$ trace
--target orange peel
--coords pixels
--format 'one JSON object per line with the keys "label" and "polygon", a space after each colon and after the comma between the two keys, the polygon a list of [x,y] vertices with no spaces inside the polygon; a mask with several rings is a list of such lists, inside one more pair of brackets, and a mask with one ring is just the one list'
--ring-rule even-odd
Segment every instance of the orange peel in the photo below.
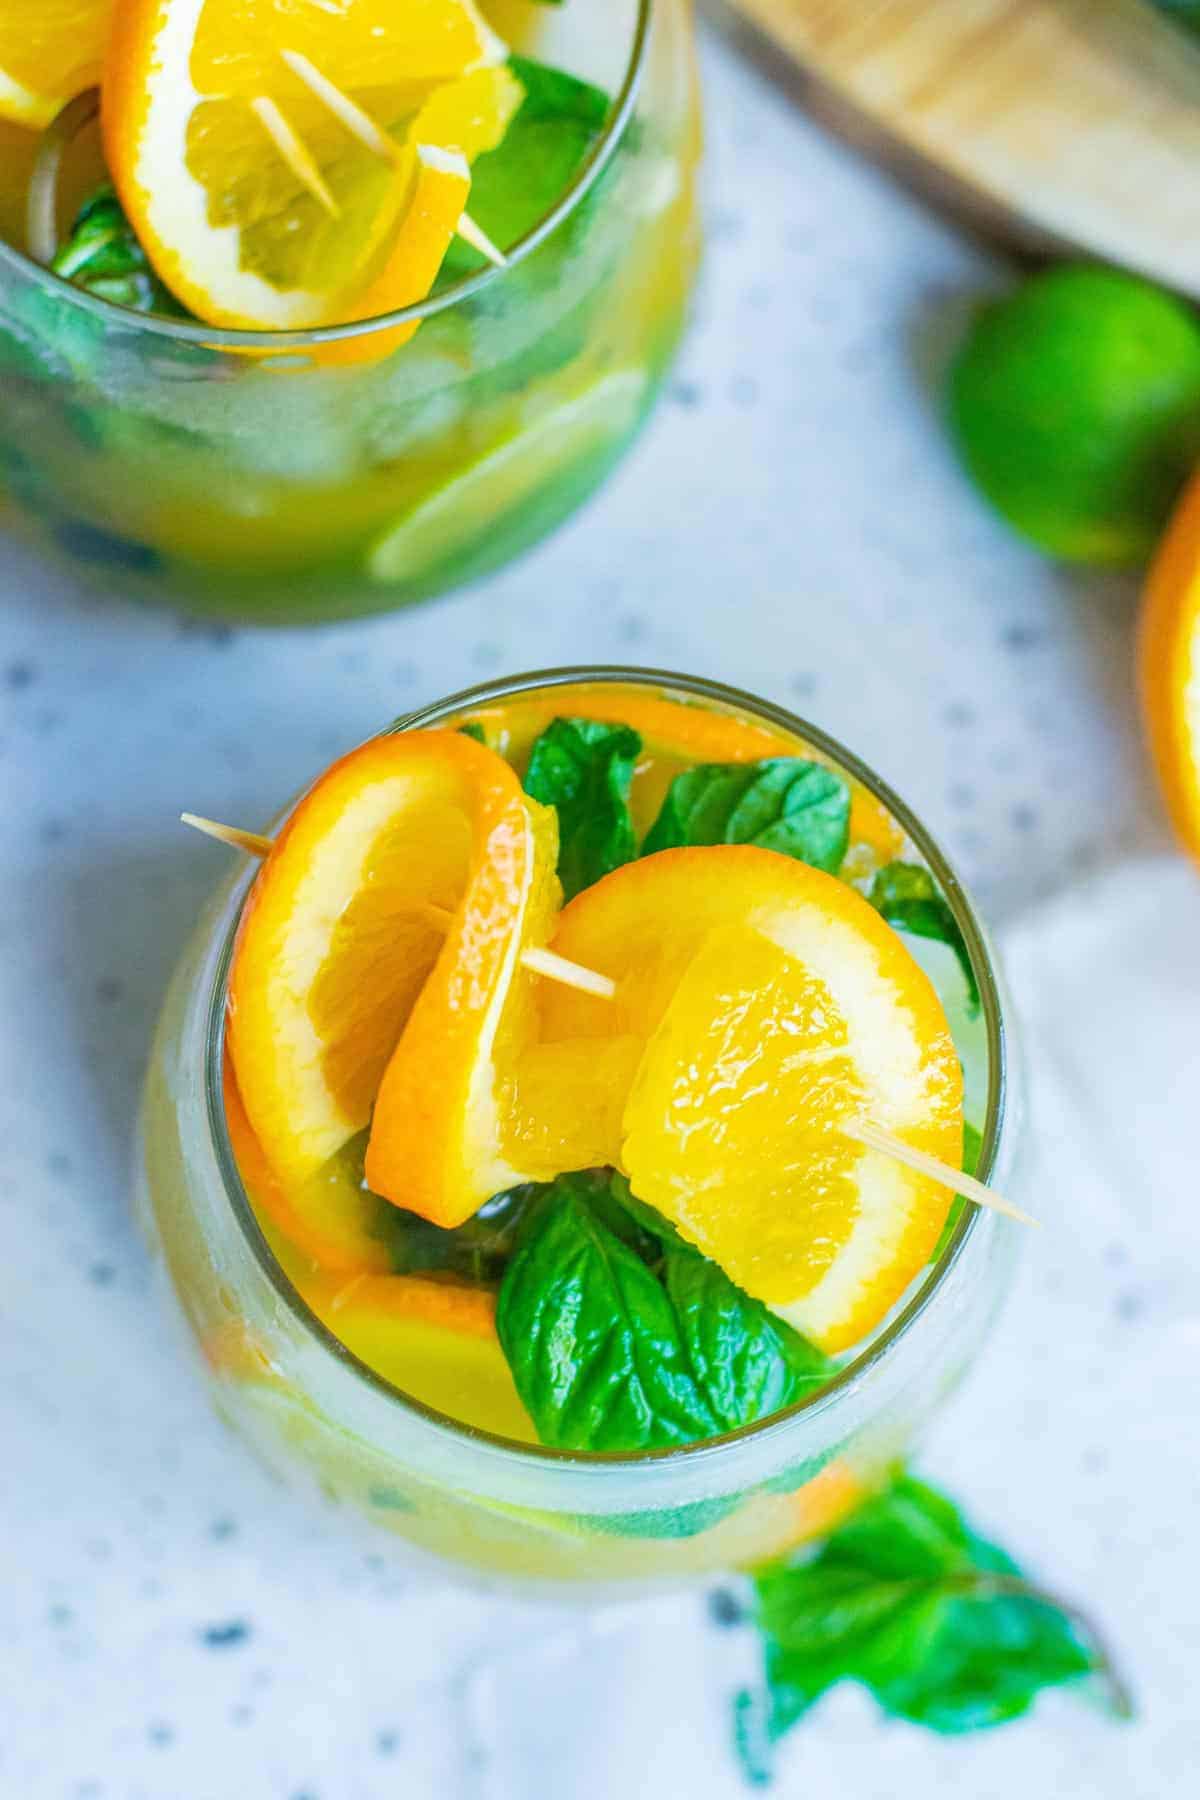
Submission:
{"label": "orange peel", "polygon": [[1144,592],[1138,640],[1138,668],[1144,726],[1167,809],[1178,838],[1193,859],[1200,863],[1200,478],[1195,478],[1186,490],[1152,562]]}

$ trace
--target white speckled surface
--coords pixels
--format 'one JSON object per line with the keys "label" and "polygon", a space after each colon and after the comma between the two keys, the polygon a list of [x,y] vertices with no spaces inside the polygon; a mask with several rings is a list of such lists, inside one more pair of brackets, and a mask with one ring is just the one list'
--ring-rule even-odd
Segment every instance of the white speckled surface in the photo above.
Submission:
{"label": "white speckled surface", "polygon": [[[148,1033],[163,984],[220,854],[173,826],[181,805],[255,824],[316,767],[397,712],[486,674],[563,661],[629,660],[710,672],[805,710],[883,770],[943,837],[994,919],[1003,922],[1083,868],[1164,843],[1136,738],[1130,675],[1131,587],[1052,569],[1003,533],[954,468],[925,389],[944,323],[964,294],[998,278],[997,268],[810,125],[785,98],[709,41],[711,251],[697,322],[667,402],[641,445],[588,513],[516,569],[458,598],[380,623],[316,633],[215,632],[85,599],[12,548],[0,556],[0,1123],[5,1149],[0,1201],[0,1792],[27,1800],[529,1800],[538,1794],[735,1796],[725,1698],[747,1669],[749,1638],[715,1628],[696,1597],[579,1626],[552,1609],[415,1589],[335,1518],[277,1492],[211,1418],[165,1333],[127,1210],[131,1122]],[[1063,1697],[1009,1732],[955,1746],[877,1724],[858,1694],[837,1694],[789,1754],[780,1791],[808,1795],[1057,1795],[1069,1800],[1156,1800],[1192,1782],[1200,1741],[1191,1686],[1198,1588],[1194,1383],[1175,1374],[1200,1342],[1184,1274],[1197,1239],[1163,1232],[1155,1188],[1041,1240],[993,1352],[940,1431],[927,1461],[1023,1557],[1096,1604],[1124,1646],[1147,1701],[1144,1724],[1120,1734]],[[1158,870],[1176,905],[1187,908],[1180,870]]]}

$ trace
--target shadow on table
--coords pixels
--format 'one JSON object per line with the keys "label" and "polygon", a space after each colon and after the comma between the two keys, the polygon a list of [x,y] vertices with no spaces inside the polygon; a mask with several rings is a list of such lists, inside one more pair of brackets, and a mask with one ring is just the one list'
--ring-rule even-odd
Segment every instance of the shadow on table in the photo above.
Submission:
{"label": "shadow on table", "polygon": [[58,1002],[47,1008],[44,1081],[71,1125],[69,1136],[75,1155],[83,1143],[94,1160],[89,1187],[100,1204],[114,1209],[111,1225],[123,1237],[131,1231],[128,1198],[140,1090],[158,1013],[173,968],[205,901],[214,889],[218,872],[203,847],[123,852],[54,870],[43,867],[38,874],[41,933]]}

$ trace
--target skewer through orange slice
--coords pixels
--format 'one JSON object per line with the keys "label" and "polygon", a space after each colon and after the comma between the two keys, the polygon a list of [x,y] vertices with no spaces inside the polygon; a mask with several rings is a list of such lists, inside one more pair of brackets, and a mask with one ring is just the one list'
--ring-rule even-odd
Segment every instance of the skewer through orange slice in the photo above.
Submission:
{"label": "skewer through orange slice", "polygon": [[[469,1042],[480,1060],[471,1097],[483,1116],[496,1080],[485,1068],[502,1028],[515,1030],[507,1000],[527,1007],[534,977],[516,967],[519,948],[547,937],[557,904],[555,815],[528,799],[503,760],[467,736],[451,731],[415,731],[377,738],[335,763],[303,798],[278,834],[247,899],[229,982],[228,1044],[245,1112],[270,1168],[288,1186],[305,1182],[371,1120],[380,1084],[407,1021],[432,984],[413,1042],[422,1041],[432,1012],[439,1015],[437,1050],[425,1069],[429,1102]],[[423,1168],[420,1146],[427,1121],[424,1103],[394,1131],[372,1139],[368,1177],[376,1191],[407,1205],[404,1170]]]}
{"label": "skewer through orange slice", "polygon": [[576,897],[562,914],[553,949],[618,981],[611,1003],[557,988],[540,996],[545,1040],[629,1034],[645,1043],[612,1152],[640,1198],[657,1208],[735,1281],[830,1352],[851,1345],[880,1322],[929,1259],[953,1197],[943,1185],[847,1137],[841,1127],[863,1118],[954,1167],[962,1161],[962,1074],[937,992],[894,931],[851,889],[827,875],[774,852],[745,846],[668,850],[617,870]]}

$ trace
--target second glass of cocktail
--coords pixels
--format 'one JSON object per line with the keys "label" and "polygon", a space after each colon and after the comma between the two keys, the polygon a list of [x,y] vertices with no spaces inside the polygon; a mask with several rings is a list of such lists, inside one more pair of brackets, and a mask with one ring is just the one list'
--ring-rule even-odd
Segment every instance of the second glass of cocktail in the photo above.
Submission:
{"label": "second glass of cocktail", "polygon": [[[700,138],[689,0],[619,0],[598,10],[579,0],[559,8],[524,0],[428,0],[410,16],[466,34],[453,75],[433,75],[439,60],[396,10],[368,0],[336,8],[261,7],[237,59],[224,52],[246,23],[222,0],[196,7],[96,0],[96,13],[113,18],[100,131],[96,101],[73,101],[40,140],[25,125],[7,125],[0,78],[0,222],[17,240],[0,244],[0,482],[13,518],[102,583],[210,615],[284,623],[352,616],[435,594],[497,567],[560,523],[605,476],[646,418],[682,328],[698,248],[694,180]],[[194,41],[171,89],[167,35],[194,13]],[[97,183],[114,176],[122,203]]]}

